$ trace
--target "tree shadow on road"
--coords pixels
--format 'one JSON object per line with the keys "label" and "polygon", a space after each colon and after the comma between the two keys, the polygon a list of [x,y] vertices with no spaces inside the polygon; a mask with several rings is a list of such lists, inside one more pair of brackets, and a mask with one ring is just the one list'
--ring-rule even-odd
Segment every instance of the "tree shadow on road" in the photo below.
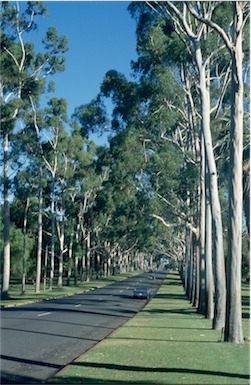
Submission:
{"label": "tree shadow on road", "polygon": [[[35,384],[42,383],[42,381],[37,378],[33,376],[28,376],[20,374],[16,375],[3,370],[4,366],[4,364],[2,361],[1,366],[2,366],[1,371],[0,383],[3,384]],[[5,360],[15,362],[21,365],[23,364],[28,365],[32,367],[36,366],[43,367],[51,368],[55,370],[55,373],[63,367],[62,365],[57,364],[49,362],[45,362],[36,360],[32,360],[23,358],[15,357],[4,355],[0,355],[1,360]],[[31,371],[32,374],[35,371]]]}

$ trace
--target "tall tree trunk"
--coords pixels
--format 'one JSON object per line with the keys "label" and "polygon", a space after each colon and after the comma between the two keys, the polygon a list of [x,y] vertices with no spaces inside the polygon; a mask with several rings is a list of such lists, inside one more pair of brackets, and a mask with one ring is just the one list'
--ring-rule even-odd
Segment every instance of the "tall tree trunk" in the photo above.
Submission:
{"label": "tall tree trunk", "polygon": [[[74,283],[75,287],[77,285],[78,277],[78,264],[79,260],[78,255],[76,252],[74,263]],[[77,225],[76,236],[76,243],[77,247],[79,244],[79,240],[80,228],[81,226],[79,221]]]}
{"label": "tall tree trunk", "polygon": [[58,288],[62,288],[63,284],[63,263],[64,245],[64,240],[65,236],[64,229],[64,220],[65,222],[64,214],[63,210],[61,211],[62,217],[62,221],[61,230],[59,222],[57,222],[58,231],[59,243],[59,263],[58,278],[58,282],[57,286]]}
{"label": "tall tree trunk", "polygon": [[[198,308],[199,304],[200,288],[200,280],[201,276],[200,267],[201,262],[200,245],[200,232],[199,227],[197,224],[198,231],[197,231],[195,236],[194,237],[194,258],[195,282],[195,288],[194,295],[192,303],[194,307]],[[197,202],[196,207],[196,223],[198,224],[200,221],[200,212],[201,190],[201,186],[199,183],[197,187],[195,190],[196,202]]]}
{"label": "tall tree trunk", "polygon": [[53,176],[52,191],[51,210],[51,260],[50,279],[49,290],[52,290],[53,286],[54,273],[54,269],[55,249],[55,176]]}
{"label": "tall tree trunk", "polygon": [[74,275],[74,284],[76,287],[78,280],[78,265],[79,259],[77,255],[75,256],[74,267],[75,272]]}
{"label": "tall tree trunk", "polygon": [[44,270],[44,290],[46,290],[47,276],[48,259],[48,245],[46,245],[45,250],[45,255]]}
{"label": "tall tree trunk", "polygon": [[86,247],[86,281],[89,282],[90,280],[90,275],[91,257],[91,235],[90,231],[87,232]]}
{"label": "tall tree trunk", "polygon": [[105,249],[105,269],[104,267],[105,276],[110,276],[110,272],[111,258],[111,246],[109,241],[105,241],[104,245]]}
{"label": "tall tree trunk", "polygon": [[232,52],[232,82],[231,93],[232,97],[231,106],[230,154],[229,171],[229,204],[228,245],[227,268],[227,312],[225,332],[225,341],[239,343],[243,343],[241,295],[241,271],[242,249],[242,198],[243,194],[242,185],[242,170],[243,148],[243,91],[242,68],[243,53],[242,46],[242,29],[243,17],[242,4],[239,0],[233,3],[233,40],[235,48]]}
{"label": "tall tree trunk", "polygon": [[249,159],[243,166],[243,204],[246,222],[248,233],[250,236],[250,164]]}
{"label": "tall tree trunk", "polygon": [[118,247],[118,261],[119,269],[119,273],[120,275],[123,271],[122,270],[122,261],[123,261],[121,249],[122,248]]}
{"label": "tall tree trunk", "polygon": [[187,285],[186,294],[189,300],[191,298],[192,286],[192,267],[193,263],[192,256],[192,233],[193,232],[189,231],[189,241],[188,246],[189,246],[187,264]]}
{"label": "tall tree trunk", "polygon": [[205,315],[205,310],[206,302],[205,304],[206,290],[206,276],[205,253],[205,226],[206,204],[206,194],[205,189],[206,179],[205,175],[206,175],[205,155],[204,140],[203,134],[201,131],[201,156],[200,179],[200,222],[199,220],[200,236],[199,240],[200,246],[200,280],[199,284],[200,290],[199,301],[198,312]]}
{"label": "tall tree trunk", "polygon": [[30,201],[29,196],[26,201],[25,211],[24,214],[23,233],[23,264],[22,279],[21,294],[24,294],[25,292],[26,271],[26,255],[27,231],[27,217]]}
{"label": "tall tree trunk", "polygon": [[38,237],[37,256],[37,260],[36,279],[36,283],[35,292],[39,294],[40,289],[41,273],[41,269],[42,249],[42,195],[43,197],[42,188],[42,167],[40,167],[39,184],[39,192],[38,196],[39,200],[38,215]]}
{"label": "tall tree trunk", "polygon": [[81,282],[84,282],[86,278],[87,281],[86,263],[86,246],[83,250],[82,257],[81,273]]}
{"label": "tall tree trunk", "polygon": [[67,286],[70,286],[70,282],[72,273],[72,263],[73,249],[73,245],[74,227],[74,219],[72,219],[72,224],[70,237],[69,246],[68,255],[69,261],[68,265],[67,280]]}
{"label": "tall tree trunk", "polygon": [[195,38],[194,42],[196,62],[198,68],[200,89],[201,101],[202,131],[203,131],[206,155],[210,179],[210,197],[212,213],[213,229],[213,235],[215,255],[215,314],[213,322],[213,328],[217,330],[222,330],[225,325],[226,303],[226,289],[225,266],[223,242],[223,234],[220,202],[219,197],[216,163],[214,157],[210,124],[210,95],[207,83],[205,68],[203,64],[201,50],[198,42]]}
{"label": "tall tree trunk", "polygon": [[189,275],[190,267],[190,243],[191,235],[190,237],[191,231],[187,223],[186,225],[185,234],[185,268],[184,283],[184,287],[187,297],[190,290],[190,273]]}
{"label": "tall tree trunk", "polygon": [[8,170],[9,166],[8,157],[8,144],[9,142],[8,133],[4,133],[4,138],[3,148],[4,154],[4,247],[3,266],[2,281],[1,298],[7,298],[9,289],[10,277],[10,213],[9,190],[9,181]]}
{"label": "tall tree trunk", "polygon": [[109,250],[109,253],[107,261],[107,276],[108,276],[112,275],[110,274],[111,270],[111,255]]}
{"label": "tall tree trunk", "polygon": [[193,233],[192,241],[192,245],[193,251],[192,250],[193,261],[192,280],[192,291],[190,300],[193,306],[195,306],[195,302],[197,285],[198,259],[198,252],[197,254],[198,249],[197,246],[198,240],[197,236]]}
{"label": "tall tree trunk", "polygon": [[210,195],[208,186],[209,182],[209,175],[207,169],[206,174],[206,218],[205,231],[206,235],[205,244],[205,250],[206,272],[206,305],[205,314],[207,319],[213,319],[214,315],[214,281],[213,274],[212,251],[212,220],[210,200]]}
{"label": "tall tree trunk", "polygon": [[100,275],[100,254],[101,253],[97,252],[96,265],[96,279],[99,279]]}

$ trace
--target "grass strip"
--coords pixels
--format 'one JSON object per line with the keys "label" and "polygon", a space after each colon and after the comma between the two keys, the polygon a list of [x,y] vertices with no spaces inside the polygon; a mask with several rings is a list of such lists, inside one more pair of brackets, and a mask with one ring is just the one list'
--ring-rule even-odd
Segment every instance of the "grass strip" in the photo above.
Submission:
{"label": "grass strip", "polygon": [[42,290],[41,289],[39,293],[35,293],[34,284],[27,284],[26,289],[24,294],[21,294],[21,284],[10,284],[9,297],[6,299],[0,299],[0,307],[2,308],[15,306],[47,300],[67,296],[78,294],[94,289],[103,287],[111,284],[128,278],[134,276],[141,274],[144,271],[138,270],[137,271],[129,272],[113,276],[103,277],[99,279],[88,281],[80,282],[76,285],[66,286],[61,287],[63,288],[57,288],[56,286],[51,290]]}
{"label": "grass strip", "polygon": [[[172,272],[167,277],[156,295],[141,312],[127,322],[95,347],[58,373],[51,383],[86,384],[90,383],[101,384],[223,384],[229,385],[242,384],[249,384],[249,342],[239,345],[222,342],[221,332],[212,330],[212,322],[199,315],[186,298],[178,273]],[[249,335],[249,320],[246,316],[243,320],[243,328],[245,337]],[[245,309],[245,314],[249,314],[249,307],[247,301],[248,285],[244,285]]]}

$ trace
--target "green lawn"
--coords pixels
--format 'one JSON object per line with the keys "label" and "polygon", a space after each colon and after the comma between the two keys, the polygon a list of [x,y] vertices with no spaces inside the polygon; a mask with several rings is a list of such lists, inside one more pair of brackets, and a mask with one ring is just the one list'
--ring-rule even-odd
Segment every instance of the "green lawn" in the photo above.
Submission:
{"label": "green lawn", "polygon": [[[178,274],[176,272],[168,275],[164,283],[155,297],[143,310],[95,347],[60,372],[51,382],[56,383],[92,383],[151,384],[249,384],[249,343],[238,345],[221,342],[221,332],[211,330],[211,321],[196,313],[185,296]],[[249,286],[245,284],[243,289],[244,307],[243,329],[245,336],[249,336],[249,308],[248,304],[249,296]]]}

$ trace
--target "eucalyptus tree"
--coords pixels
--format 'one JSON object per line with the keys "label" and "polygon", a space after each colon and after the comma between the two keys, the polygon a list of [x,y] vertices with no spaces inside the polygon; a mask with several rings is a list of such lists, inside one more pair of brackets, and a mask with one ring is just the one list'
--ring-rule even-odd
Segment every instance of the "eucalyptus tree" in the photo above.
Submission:
{"label": "eucalyptus tree", "polygon": [[242,248],[242,216],[243,194],[242,190],[243,148],[243,114],[244,110],[243,95],[243,41],[244,37],[243,32],[245,25],[250,15],[250,7],[248,2],[232,1],[232,8],[233,15],[230,21],[231,29],[226,30],[207,14],[203,15],[199,10],[195,10],[191,5],[189,7],[190,11],[199,21],[215,30],[223,40],[230,54],[231,60],[231,118],[230,141],[229,180],[229,215],[228,238],[227,280],[227,315],[225,331],[225,340],[238,343],[243,342],[242,325],[241,296],[241,270]]}
{"label": "eucalyptus tree", "polygon": [[[82,269],[85,264],[85,240],[87,227],[86,224],[86,212],[93,204],[96,189],[99,188],[101,182],[94,171],[94,162],[97,145],[87,139],[83,139],[80,132],[80,128],[74,123],[74,130],[65,146],[63,153],[67,163],[66,177],[64,179],[65,213],[68,225],[70,224],[71,232],[71,244],[76,248],[76,239],[77,237],[79,247],[80,239],[82,243]],[[76,268],[75,273],[75,284],[77,279],[78,256],[76,252],[75,257],[75,264]],[[69,244],[69,257],[72,252]],[[80,232],[82,234],[81,238],[79,236]],[[71,266],[72,261],[69,261]]]}
{"label": "eucalyptus tree", "polygon": [[[129,8],[132,15],[137,21],[137,49],[139,57],[133,65],[134,70],[139,73],[141,83],[147,91],[148,101],[147,119],[149,135],[151,134],[166,142],[168,153],[168,143],[176,147],[177,155],[183,157],[184,168],[188,174],[191,169],[196,169],[199,162],[198,113],[196,106],[198,100],[194,78],[191,53],[186,48],[186,44],[175,35],[171,21],[162,19],[145,4],[131,3]],[[195,184],[190,185],[191,190],[185,189],[182,198],[187,207],[186,214],[181,217],[187,228],[185,232],[186,242],[186,261],[184,272],[187,277],[184,281],[188,297],[192,298],[192,289],[196,282],[189,282],[193,269],[198,270],[198,264],[189,263],[193,260],[193,243],[196,254],[198,254],[198,237],[202,238],[198,215],[199,209],[194,206],[195,202],[201,201],[195,197],[199,193],[198,182],[194,179]],[[163,190],[161,199],[170,206],[168,188],[166,184],[166,191]],[[199,297],[197,293],[193,301]],[[162,157],[167,156],[162,151]],[[163,178],[163,172],[158,179]],[[186,187],[186,177],[183,182]],[[180,211],[176,207],[176,214]],[[194,294],[198,292],[197,286]],[[158,150],[156,153],[159,157]]]}
{"label": "eucalyptus tree", "polygon": [[[36,230],[34,220],[36,217],[36,213],[37,197],[35,196],[39,182],[37,175],[37,164],[30,164],[26,170],[22,170],[18,171],[14,179],[14,184],[15,188],[14,193],[16,203],[19,202],[19,210],[18,217],[23,219],[23,223],[18,225],[21,227],[23,233],[22,264],[23,268],[22,275],[22,285],[21,294],[25,294],[25,285],[27,277],[28,272],[32,273],[27,268],[27,260],[31,260],[31,256],[27,251],[27,237],[31,237],[32,235],[36,234]],[[17,210],[17,207],[15,210],[15,202],[13,202],[11,212],[12,212],[11,217],[13,223],[13,212]],[[35,237],[33,240],[35,246]],[[32,264],[34,267],[34,260]]]}
{"label": "eucalyptus tree", "polygon": [[[43,150],[43,159],[45,163],[45,166],[50,176],[51,193],[50,198],[51,231],[51,257],[50,280],[49,290],[52,290],[53,286],[55,263],[55,229],[57,212],[55,207],[58,187],[60,163],[64,154],[63,152],[65,144],[67,140],[67,135],[64,128],[64,124],[67,120],[67,112],[66,114],[67,106],[66,101],[62,99],[53,98],[48,102],[48,106],[45,110],[44,126],[47,130],[48,141],[42,144]],[[62,261],[62,253],[59,260]],[[61,285],[60,281],[58,285]]]}
{"label": "eucalyptus tree", "polygon": [[27,107],[30,103],[30,95],[34,100],[38,101],[40,96],[44,91],[46,77],[64,69],[64,64],[65,58],[61,55],[67,50],[67,42],[65,37],[59,37],[55,28],[50,27],[45,37],[42,41],[44,48],[44,53],[35,53],[34,46],[31,42],[26,42],[26,36],[37,27],[36,21],[38,17],[46,14],[46,7],[40,2],[30,2],[26,3],[26,9],[23,10],[23,4],[19,3],[1,2],[1,96],[1,134],[3,139],[4,169],[4,255],[2,289],[2,297],[8,296],[10,272],[10,214],[9,189],[10,185],[9,168],[9,146],[10,136],[17,127],[17,121],[21,119],[22,115]]}
{"label": "eucalyptus tree", "polygon": [[[99,94],[98,96],[88,103],[75,108],[75,110],[72,116],[72,124],[86,142],[87,153],[92,157],[91,161],[87,166],[82,176],[79,181],[79,184],[81,189],[79,199],[80,204],[79,208],[77,229],[76,234],[79,251],[81,248],[82,269],[81,280],[90,280],[90,270],[92,254],[91,237],[94,239],[95,228],[92,215],[92,207],[94,204],[97,192],[101,187],[103,180],[106,179],[107,169],[105,166],[98,175],[95,171],[94,159],[97,157],[96,153],[96,147],[93,142],[88,140],[90,133],[94,133],[101,134],[108,129],[108,119],[105,105]],[[76,283],[78,272],[79,255],[77,255],[75,261],[75,283]],[[82,238],[82,245],[80,248],[80,241]]]}
{"label": "eucalyptus tree", "polygon": [[[83,226],[84,217],[87,205],[89,205],[87,190],[88,178],[89,178],[93,181],[96,177],[92,174],[90,178],[90,169],[94,160],[96,146],[91,142],[81,136],[80,130],[76,123],[71,122],[72,130],[71,135],[67,139],[63,148],[62,157],[64,166],[62,169],[63,173],[60,178],[60,185],[63,187],[61,203],[64,201],[65,211],[65,216],[67,224],[66,241],[68,245],[66,248],[68,252],[68,285],[69,285],[73,270],[73,266],[75,263],[75,284],[78,276],[78,254],[77,249],[80,243],[79,234]],[[73,256],[75,253],[75,261],[73,261]]]}
{"label": "eucalyptus tree", "polygon": [[[14,197],[11,209],[11,227],[22,231],[23,240],[19,246],[19,258],[15,259],[14,255],[17,254],[14,250],[14,243],[13,246],[13,258],[11,261],[11,273],[18,278],[15,272],[17,272],[17,266],[22,265],[22,271],[20,275],[21,289],[21,294],[25,294],[26,282],[29,277],[34,276],[34,261],[33,256],[35,248],[36,242],[34,235],[36,229],[35,224],[35,210],[37,203],[37,199],[33,195],[37,186],[36,174],[34,175],[35,170],[31,167],[22,171],[20,170],[16,175],[14,179]],[[31,247],[31,239],[32,241],[32,250]]]}
{"label": "eucalyptus tree", "polygon": [[[185,42],[187,42],[187,46],[190,51],[195,64],[195,68],[199,77],[199,82],[198,86],[200,94],[201,114],[201,130],[202,130],[210,178],[210,192],[212,211],[212,215],[214,234],[213,238],[216,258],[216,302],[214,324],[214,328],[221,329],[224,327],[225,319],[225,302],[226,298],[225,277],[224,261],[223,238],[222,224],[220,203],[218,191],[217,170],[213,150],[212,136],[210,128],[210,90],[209,86],[210,72],[210,63],[211,59],[219,50],[219,45],[216,46],[212,53],[204,49],[204,44],[208,31],[202,23],[198,23],[194,21],[194,17],[190,13],[186,2],[174,4],[170,1],[162,2],[147,3],[149,6],[168,22],[172,21],[174,26],[175,33]],[[207,12],[208,18],[212,16],[214,4],[206,3],[208,4],[202,7],[202,12]]]}

